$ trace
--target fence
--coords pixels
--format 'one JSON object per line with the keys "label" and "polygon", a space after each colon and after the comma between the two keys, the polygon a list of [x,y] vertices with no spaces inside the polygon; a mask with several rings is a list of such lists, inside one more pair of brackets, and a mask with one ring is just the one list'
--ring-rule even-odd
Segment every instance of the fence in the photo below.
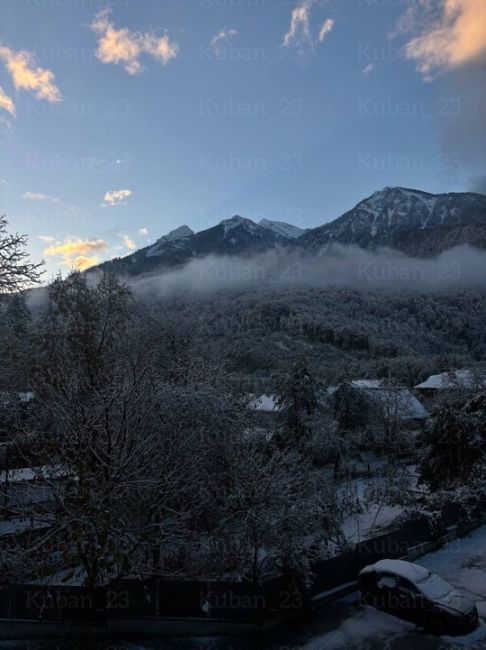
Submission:
{"label": "fence", "polygon": [[465,532],[484,521],[484,503],[476,506],[469,521],[464,520],[464,513],[459,506],[451,504],[443,508],[439,523],[433,531],[426,517],[407,521],[395,530],[359,543],[351,550],[341,555],[319,562],[313,566],[313,585],[308,589],[295,577],[279,576],[261,583],[184,580],[167,580],[160,578],[145,580],[119,580],[108,585],[89,590],[82,587],[46,586],[40,585],[12,585],[0,587],[0,619],[7,621],[68,622],[104,626],[110,621],[121,619],[145,620],[180,619],[250,623],[254,625],[263,624],[273,618],[304,609],[319,594],[339,589],[343,584],[355,582],[361,568],[383,558],[405,558],[417,547],[441,538],[452,525]]}

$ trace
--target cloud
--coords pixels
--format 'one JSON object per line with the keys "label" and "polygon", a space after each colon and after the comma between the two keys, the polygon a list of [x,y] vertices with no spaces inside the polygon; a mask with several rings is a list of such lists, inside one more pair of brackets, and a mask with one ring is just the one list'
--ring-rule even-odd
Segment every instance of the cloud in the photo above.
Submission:
{"label": "cloud", "polygon": [[210,47],[214,50],[218,50],[219,46],[223,41],[227,41],[234,37],[238,34],[237,30],[233,29],[222,29],[211,39],[210,43]]}
{"label": "cloud", "polygon": [[312,41],[309,17],[311,8],[315,4],[315,0],[303,0],[299,5],[292,10],[289,30],[284,37],[283,44],[285,47],[296,46],[300,48],[305,47],[312,47]]}
{"label": "cloud", "polygon": [[[164,295],[185,291],[208,292],[259,286],[273,288],[343,285],[372,289],[388,287],[399,289],[415,289],[420,292],[437,291],[450,287],[483,286],[486,269],[486,252],[466,245],[450,249],[433,258],[414,258],[400,252],[386,248],[370,251],[354,246],[336,246],[319,255],[307,255],[297,251],[281,253],[273,250],[249,258],[209,256],[205,258],[192,260],[183,267],[130,279],[130,285],[136,292]],[[458,272],[444,277],[442,268],[455,268]],[[289,267],[295,271],[289,274]]]}
{"label": "cloud", "polygon": [[138,234],[141,236],[148,236],[149,232],[147,228],[143,227],[138,230]]}
{"label": "cloud", "polygon": [[364,67],[362,71],[364,75],[368,75],[374,69],[374,65],[373,63],[369,63]]}
{"label": "cloud", "polygon": [[119,235],[123,241],[125,245],[129,250],[133,250],[137,247],[135,243],[128,235],[124,234]]}
{"label": "cloud", "polygon": [[304,57],[311,53],[314,49],[316,42],[322,43],[325,39],[327,35],[334,27],[334,20],[328,17],[322,24],[317,37],[317,41],[313,38],[310,22],[310,12],[318,0],[300,0],[296,7],[292,10],[290,23],[288,32],[284,35],[283,46],[288,48],[292,47],[296,49],[300,57]]}
{"label": "cloud", "polygon": [[412,32],[417,33],[405,45],[406,58],[416,61],[418,70],[426,80],[432,80],[438,74],[477,60],[486,54],[486,21],[484,17],[484,0],[422,0],[419,5],[409,8],[401,18],[392,36]]}
{"label": "cloud", "polygon": [[6,67],[10,74],[16,90],[25,90],[34,92],[37,99],[46,100],[50,102],[60,102],[62,97],[61,93],[54,81],[54,75],[52,71],[39,67],[35,67],[35,63],[33,55],[26,51],[21,51],[15,52],[7,47],[0,47],[0,57],[5,63]]}
{"label": "cloud", "polygon": [[105,205],[116,206],[124,204],[125,200],[129,198],[132,194],[132,191],[128,189],[123,189],[119,190],[114,190],[106,192],[104,196]]}
{"label": "cloud", "polygon": [[149,32],[143,33],[131,31],[127,28],[117,29],[109,19],[111,10],[107,8],[97,13],[91,25],[91,29],[99,36],[96,56],[102,62],[108,64],[122,64],[125,70],[132,75],[138,74],[144,69],[140,60],[141,54],[148,54],[164,65],[177,56],[179,51],[178,44],[170,40],[167,34],[161,37]]}
{"label": "cloud", "polygon": [[15,116],[16,112],[15,106],[12,99],[7,95],[0,86],[0,109],[3,109],[9,112],[13,116]]}
{"label": "cloud", "polygon": [[330,18],[327,18],[322,25],[320,30],[318,39],[321,44],[325,39],[328,33],[333,29],[334,25],[334,20]]}
{"label": "cloud", "polygon": [[52,243],[56,242],[56,238],[52,236],[43,235],[39,235],[38,238],[39,239],[45,243]]}
{"label": "cloud", "polygon": [[105,251],[108,247],[106,241],[99,239],[66,239],[63,243],[57,242],[43,251],[46,257],[62,257],[61,264],[71,269],[84,270],[100,262],[100,257],[89,253]]}
{"label": "cloud", "polygon": [[56,197],[51,197],[45,194],[27,191],[23,193],[22,198],[27,200],[34,201],[38,201],[40,202],[47,201],[55,203],[59,203],[60,199]]}

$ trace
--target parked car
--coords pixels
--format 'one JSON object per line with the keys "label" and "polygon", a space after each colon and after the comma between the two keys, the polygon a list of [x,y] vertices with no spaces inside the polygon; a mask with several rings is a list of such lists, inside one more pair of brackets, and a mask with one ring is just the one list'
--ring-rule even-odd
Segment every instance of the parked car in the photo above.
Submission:
{"label": "parked car", "polygon": [[360,573],[359,578],[361,597],[361,602],[415,623],[436,634],[467,634],[478,625],[478,613],[474,602],[440,577],[421,566],[406,561],[385,559],[365,567]]}

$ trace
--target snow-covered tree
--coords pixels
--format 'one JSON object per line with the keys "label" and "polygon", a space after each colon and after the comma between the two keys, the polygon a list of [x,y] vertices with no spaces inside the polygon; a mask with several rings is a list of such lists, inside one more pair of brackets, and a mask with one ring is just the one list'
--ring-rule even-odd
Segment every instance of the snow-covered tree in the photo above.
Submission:
{"label": "snow-covered tree", "polygon": [[0,293],[11,293],[23,289],[28,286],[40,282],[42,263],[36,264],[31,262],[28,254],[26,250],[27,238],[25,235],[13,234],[9,233],[7,229],[8,223],[5,216],[0,216]]}
{"label": "snow-covered tree", "polygon": [[287,373],[281,377],[277,384],[277,403],[279,407],[279,422],[281,426],[281,438],[288,443],[300,444],[311,439],[315,415],[319,407],[319,400],[322,390],[322,384],[311,371],[307,359],[301,355],[290,367]]}
{"label": "snow-covered tree", "polygon": [[434,423],[431,429],[424,434],[424,454],[419,467],[420,480],[434,490],[443,490],[471,484],[474,480],[474,472],[482,472],[486,464],[486,393],[482,392],[467,401],[459,400],[439,410],[435,415]]}

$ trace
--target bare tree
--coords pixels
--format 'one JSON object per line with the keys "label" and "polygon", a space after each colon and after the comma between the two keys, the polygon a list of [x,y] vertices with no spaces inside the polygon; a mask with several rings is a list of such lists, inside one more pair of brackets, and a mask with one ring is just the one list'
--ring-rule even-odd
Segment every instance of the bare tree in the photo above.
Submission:
{"label": "bare tree", "polygon": [[9,293],[21,290],[40,281],[41,274],[42,262],[37,264],[30,262],[29,255],[25,249],[27,242],[27,235],[12,234],[7,231],[8,222],[4,214],[0,219],[0,293]]}

